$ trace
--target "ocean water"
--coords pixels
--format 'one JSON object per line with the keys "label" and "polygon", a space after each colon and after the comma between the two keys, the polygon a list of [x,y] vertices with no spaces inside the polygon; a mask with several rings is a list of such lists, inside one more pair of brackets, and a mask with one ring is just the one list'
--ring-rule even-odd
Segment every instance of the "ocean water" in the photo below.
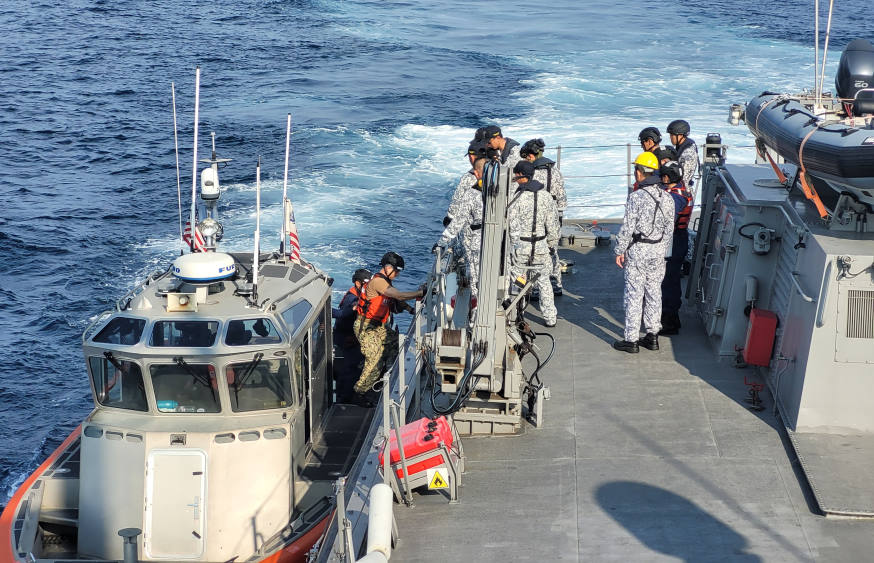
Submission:
{"label": "ocean water", "polygon": [[[68,2],[1,3],[0,8],[0,154],[0,251],[4,260],[0,288],[0,505],[90,410],[92,405],[79,339],[88,323],[152,270],[166,267],[180,249],[170,83],[176,83],[183,195],[191,190],[194,67],[202,66],[199,156],[208,156],[210,131],[215,131],[219,156],[234,159],[219,172],[225,189],[220,209],[229,250],[251,249],[255,218],[255,163],[262,160],[262,249],[278,246],[286,114],[293,116],[290,186],[304,256],[336,278],[340,292],[355,268],[374,265],[385,250],[400,251],[409,265],[398,285],[408,289],[423,280],[452,188],[466,168],[465,150],[475,127],[496,122],[516,141],[542,136],[550,147],[561,145],[572,216],[621,216],[625,192],[626,148],[642,127],[687,118],[698,141],[708,132],[721,132],[732,161],[753,159],[749,132],[725,124],[728,107],[767,89],[792,91],[813,87],[813,2],[783,1],[779,12],[753,0],[692,1],[657,6],[637,0],[598,2],[561,0],[532,8],[531,3],[447,0],[438,3],[348,0],[186,2],[115,0],[72,0]],[[865,0],[838,1],[825,84],[830,88],[840,50],[853,37],[874,38],[874,22],[852,17],[867,12]]]}

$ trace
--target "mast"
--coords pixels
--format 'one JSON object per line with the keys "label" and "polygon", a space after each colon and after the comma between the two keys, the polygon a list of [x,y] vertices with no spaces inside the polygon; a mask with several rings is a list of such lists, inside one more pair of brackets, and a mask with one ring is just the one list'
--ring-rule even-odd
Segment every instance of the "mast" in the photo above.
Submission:
{"label": "mast", "polygon": [[260,157],[259,155],[256,171],[256,228],[254,234],[254,246],[253,267],[252,276],[253,290],[252,294],[254,303],[257,307],[257,283],[259,267],[260,210]]}
{"label": "mast", "polygon": [[285,150],[285,161],[283,187],[282,200],[282,225],[280,249],[280,253],[284,260],[287,235],[286,228],[287,204],[287,192],[289,161],[290,141],[291,123],[291,115],[287,113],[286,143]]}
{"label": "mast", "polygon": [[182,221],[181,192],[181,181],[179,157],[177,118],[176,106],[175,87],[175,83],[171,82],[174,138],[176,166],[177,186],[178,215],[180,239],[183,243],[183,247],[180,252],[184,254],[184,235]]}
{"label": "mast", "polygon": [[196,200],[197,176],[197,148],[198,132],[199,108],[200,66],[196,66],[195,101],[194,111],[193,154],[192,191],[191,196],[190,220],[191,242],[189,246],[193,252],[196,229]]}

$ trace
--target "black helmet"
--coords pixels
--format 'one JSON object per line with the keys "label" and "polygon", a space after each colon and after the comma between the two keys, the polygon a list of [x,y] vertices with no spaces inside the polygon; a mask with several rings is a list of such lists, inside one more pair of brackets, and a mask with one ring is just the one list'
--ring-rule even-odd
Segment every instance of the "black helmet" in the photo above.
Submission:
{"label": "black helmet", "polygon": [[534,165],[532,162],[525,160],[520,160],[514,167],[513,172],[521,175],[529,179],[533,177],[535,169]]}
{"label": "black helmet", "polygon": [[661,135],[659,130],[655,127],[645,127],[639,134],[638,138],[641,143],[648,138],[652,139],[656,144],[659,144],[661,140]]}
{"label": "black helmet", "polygon": [[669,183],[676,183],[682,180],[682,167],[677,161],[670,161],[661,165],[659,169],[659,176],[667,176]]}
{"label": "black helmet", "polygon": [[688,136],[690,130],[690,126],[688,122],[684,120],[674,120],[667,126],[667,130],[669,134],[675,135],[679,135]]}
{"label": "black helmet", "polygon": [[366,269],[362,268],[354,272],[352,277],[353,283],[357,281],[364,283],[368,281],[372,276],[372,272]]}
{"label": "black helmet", "polygon": [[397,270],[403,270],[405,265],[404,260],[401,256],[394,252],[388,251],[390,252],[385,253],[380,262],[380,266],[391,265]]}
{"label": "black helmet", "polygon": [[538,157],[542,154],[546,146],[544,140],[539,138],[537,139],[532,139],[524,143],[520,150],[520,154],[523,158],[528,156],[529,154]]}
{"label": "black helmet", "polygon": [[474,138],[472,142],[485,142],[486,140],[485,127],[479,127],[475,132]]}

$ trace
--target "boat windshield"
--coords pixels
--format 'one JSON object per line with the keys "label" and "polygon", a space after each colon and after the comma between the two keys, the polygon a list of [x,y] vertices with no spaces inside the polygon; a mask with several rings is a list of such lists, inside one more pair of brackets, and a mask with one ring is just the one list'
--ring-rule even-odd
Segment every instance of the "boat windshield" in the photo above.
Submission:
{"label": "boat windshield", "polygon": [[289,367],[287,359],[264,359],[260,353],[249,361],[229,364],[226,368],[226,375],[232,410],[236,412],[244,412],[288,407],[293,404],[293,399]]}
{"label": "boat windshield", "polygon": [[158,347],[209,347],[214,344],[218,327],[218,321],[175,321],[165,320],[155,322],[152,331],[150,345]]}
{"label": "boat windshield", "polygon": [[141,411],[147,411],[148,409],[141,370],[138,364],[130,361],[115,358],[111,353],[107,353],[102,356],[89,356],[90,373],[98,402],[103,406]]}
{"label": "boat windshield", "polygon": [[151,365],[150,370],[158,411],[165,413],[215,413],[220,412],[220,405],[214,366],[210,364],[189,364],[182,357],[177,357],[174,364]]}

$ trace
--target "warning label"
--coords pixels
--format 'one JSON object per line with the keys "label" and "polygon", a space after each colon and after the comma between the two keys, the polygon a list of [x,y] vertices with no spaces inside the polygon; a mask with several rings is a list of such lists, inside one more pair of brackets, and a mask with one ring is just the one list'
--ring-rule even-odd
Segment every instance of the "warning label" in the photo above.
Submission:
{"label": "warning label", "polygon": [[435,467],[427,470],[428,485],[428,489],[445,489],[449,487],[449,484],[446,477],[448,474],[445,467]]}

